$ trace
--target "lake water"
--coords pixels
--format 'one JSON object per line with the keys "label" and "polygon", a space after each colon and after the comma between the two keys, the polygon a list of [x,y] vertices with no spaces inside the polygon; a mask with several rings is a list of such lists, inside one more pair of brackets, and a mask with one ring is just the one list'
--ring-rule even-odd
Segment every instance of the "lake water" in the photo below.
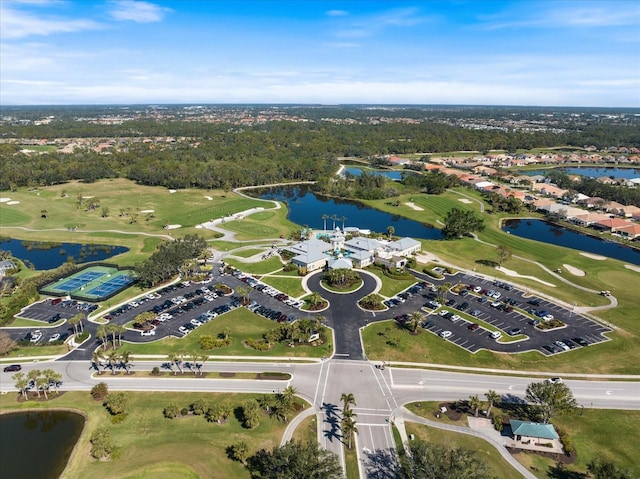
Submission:
{"label": "lake water", "polygon": [[534,219],[524,219],[520,220],[509,220],[504,223],[503,230],[515,235],[526,238],[591,253],[618,259],[625,262],[640,265],[640,252],[631,248],[611,242],[598,239],[598,238],[578,233],[568,229],[554,225],[546,221]]}
{"label": "lake water", "polygon": [[[602,168],[580,167],[572,167],[568,168],[560,168],[555,170],[564,172],[568,174],[579,175],[596,178],[601,177],[609,177],[631,179],[636,178],[640,178],[640,170],[627,168]],[[524,171],[520,173],[528,176],[545,175],[553,169],[540,169],[538,170]]]}
{"label": "lake water", "polygon": [[402,171],[377,170],[363,169],[355,167],[346,167],[343,171],[343,173],[348,173],[354,176],[358,176],[362,175],[362,172],[365,171],[368,173],[374,173],[377,175],[381,175],[393,180],[398,181],[402,180]]}
{"label": "lake water", "polygon": [[51,243],[2,238],[0,245],[0,250],[10,251],[13,256],[31,265],[37,270],[46,270],[53,269],[65,263],[70,256],[77,264],[89,262],[101,261],[128,251],[126,247],[92,244],[60,243]]}
{"label": "lake water", "polygon": [[[441,233],[439,229],[425,225],[419,222],[377,210],[356,202],[330,198],[317,195],[306,186],[293,186],[253,190],[262,199],[276,200],[286,202],[288,209],[288,219],[300,225],[306,225],[315,229],[323,229],[322,215],[326,214],[330,216],[335,215],[339,218],[346,217],[344,227],[356,227],[386,234],[388,226],[394,226],[395,236],[406,236],[427,239],[441,239]],[[328,229],[332,229],[334,221],[327,218],[326,223]],[[343,224],[341,219],[334,223],[342,229]]]}
{"label": "lake water", "polygon": [[66,465],[70,455],[83,429],[84,419],[81,415],[66,411],[60,411],[42,410],[44,411],[23,412],[0,415],[0,474],[3,478],[30,479],[56,479],[60,477]]}

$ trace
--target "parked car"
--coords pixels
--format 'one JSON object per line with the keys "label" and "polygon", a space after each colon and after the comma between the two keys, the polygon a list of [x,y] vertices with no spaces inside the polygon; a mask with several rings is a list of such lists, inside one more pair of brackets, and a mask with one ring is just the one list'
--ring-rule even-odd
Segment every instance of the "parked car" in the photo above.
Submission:
{"label": "parked car", "polygon": [[439,333],[440,337],[441,337],[444,339],[446,339],[452,336],[452,332],[448,330],[444,330]]}
{"label": "parked car", "polygon": [[156,333],[155,330],[151,329],[152,330],[142,331],[141,332],[141,336],[155,336]]}
{"label": "parked car", "polygon": [[573,340],[573,341],[581,346],[585,347],[589,345],[589,342],[583,338],[581,337],[576,337],[571,339]]}
{"label": "parked car", "polygon": [[6,372],[16,372],[21,370],[22,368],[20,364],[14,364],[4,367],[3,371]]}
{"label": "parked car", "polygon": [[515,336],[521,334],[522,332],[520,328],[515,327],[508,330],[507,333],[508,334],[511,336]]}
{"label": "parked car", "polygon": [[502,337],[502,333],[499,331],[495,331],[491,333],[491,338],[496,339],[496,340]]}
{"label": "parked car", "polygon": [[60,333],[55,333],[53,334],[52,334],[48,341],[51,342],[58,341],[60,338]]}
{"label": "parked car", "polygon": [[557,384],[562,384],[563,382],[562,378],[558,377],[554,377],[546,380],[546,382]]}
{"label": "parked car", "polygon": [[39,342],[42,339],[43,335],[41,331],[40,330],[36,330],[32,332],[30,338],[30,342],[35,343]]}
{"label": "parked car", "polygon": [[479,324],[477,323],[471,323],[470,325],[469,323],[468,329],[472,331],[477,331],[475,330],[479,329]]}

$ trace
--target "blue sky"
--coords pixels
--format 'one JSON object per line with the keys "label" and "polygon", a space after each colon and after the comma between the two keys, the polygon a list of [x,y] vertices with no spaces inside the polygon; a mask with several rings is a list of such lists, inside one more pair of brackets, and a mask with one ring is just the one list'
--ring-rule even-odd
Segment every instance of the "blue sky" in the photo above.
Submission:
{"label": "blue sky", "polygon": [[640,107],[640,2],[633,0],[614,1],[580,0],[561,1],[399,0],[340,1],[308,0],[284,1],[207,0],[156,1],[113,0],[0,0],[0,104],[222,103],[336,103],[471,104]]}

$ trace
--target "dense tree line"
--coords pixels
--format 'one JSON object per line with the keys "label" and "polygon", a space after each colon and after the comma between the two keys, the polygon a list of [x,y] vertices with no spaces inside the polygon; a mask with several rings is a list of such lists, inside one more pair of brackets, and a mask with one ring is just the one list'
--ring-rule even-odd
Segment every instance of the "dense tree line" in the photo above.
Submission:
{"label": "dense tree line", "polygon": [[319,178],[317,183],[314,187],[315,190],[323,194],[337,197],[348,198],[368,199],[369,200],[380,199],[398,196],[398,190],[393,181],[381,175],[363,171],[361,175],[353,175],[347,172],[343,177],[323,177]]}
{"label": "dense tree line", "polygon": [[152,286],[169,279],[177,274],[182,266],[186,261],[200,256],[207,247],[206,241],[202,238],[196,235],[187,235],[182,239],[178,239],[174,241],[161,243],[156,250],[147,260],[140,264],[136,265],[136,269],[139,275],[141,285],[147,287]]}
{"label": "dense tree line", "polygon": [[593,178],[581,176],[578,181],[572,180],[569,175],[562,171],[552,170],[546,176],[559,187],[565,189],[581,193],[591,197],[599,197],[605,200],[614,201],[627,206],[632,205],[640,207],[640,189],[614,185],[605,184]]}
{"label": "dense tree line", "polygon": [[438,195],[444,193],[446,189],[459,185],[460,183],[459,179],[454,175],[448,175],[435,169],[434,171],[427,171],[421,175],[411,174],[404,174],[402,182],[405,186],[412,186],[420,189],[428,194]]}
{"label": "dense tree line", "polygon": [[[229,123],[217,124],[194,121],[158,121],[148,120],[129,121],[119,125],[98,125],[81,121],[61,120],[45,125],[3,125],[1,133],[5,136],[20,138],[116,138],[121,145],[106,155],[84,150],[68,154],[27,155],[20,153],[17,145],[0,144],[0,189],[5,190],[13,187],[48,185],[75,179],[87,181],[113,177],[125,177],[144,184],[179,188],[193,186],[205,188],[223,188],[299,180],[314,180],[335,170],[335,158],[345,156],[365,157],[392,154],[467,150],[480,151],[495,149],[515,150],[562,145],[582,146],[592,144],[603,148],[613,145],[640,146],[640,130],[629,125],[592,125],[559,133],[550,130],[532,132],[485,129],[476,130],[444,124],[436,121],[413,124],[399,123],[337,125],[326,121],[305,122],[277,121],[242,128]],[[151,144],[139,142],[141,138],[160,136],[186,137],[190,140],[173,144]]]}

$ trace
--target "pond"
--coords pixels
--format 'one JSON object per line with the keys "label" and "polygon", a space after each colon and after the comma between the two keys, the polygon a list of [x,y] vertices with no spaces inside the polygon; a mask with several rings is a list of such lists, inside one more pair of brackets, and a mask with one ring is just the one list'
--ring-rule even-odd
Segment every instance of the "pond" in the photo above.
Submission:
{"label": "pond", "polygon": [[[609,177],[629,179],[640,178],[640,170],[629,168],[618,168],[614,167],[610,168],[606,167],[601,168],[585,167],[572,167],[568,168],[559,168],[554,170],[574,175],[578,175],[596,178],[601,177]],[[544,175],[555,169],[541,169],[537,170],[523,171],[519,173],[529,176]]]}
{"label": "pond", "polygon": [[67,411],[59,411],[44,410],[38,411],[13,413],[0,415],[0,461],[2,472],[2,477],[9,478],[32,479],[56,479],[60,477],[67,463],[71,453],[82,431],[84,423],[84,417],[79,414]]}
{"label": "pond", "polygon": [[[347,167],[343,170],[343,174],[347,173],[354,176],[361,176],[364,171],[385,177],[395,181],[399,181],[402,180],[402,174],[406,172],[402,171],[393,170],[395,171],[385,170],[376,170],[364,169],[356,167]],[[407,173],[416,174],[412,172],[408,171]]]}
{"label": "pond", "polygon": [[37,270],[46,270],[53,269],[65,263],[68,258],[72,258],[77,264],[104,260],[128,251],[128,248],[116,246],[93,244],[63,243],[56,243],[32,241],[26,241],[14,239],[2,238],[0,245],[0,250],[9,251],[15,257],[21,260],[26,264],[31,265]]}
{"label": "pond", "polygon": [[506,221],[503,226],[503,230],[517,236],[591,253],[617,259],[640,266],[640,251],[620,244],[579,233],[574,231],[542,220],[532,219],[515,219]]}
{"label": "pond", "polygon": [[[427,239],[441,239],[441,233],[439,229],[424,224],[419,222],[377,210],[357,202],[324,197],[313,193],[309,187],[303,186],[288,186],[290,187],[262,188],[253,190],[260,198],[285,202],[288,208],[288,219],[300,225],[306,225],[315,229],[320,229],[324,227],[322,216],[326,214],[330,217],[336,215],[338,219],[334,222],[331,218],[326,220],[327,229],[331,229],[335,226],[356,227],[386,234],[388,226],[393,226],[395,236],[406,236]],[[343,225],[342,217],[346,218]]]}

